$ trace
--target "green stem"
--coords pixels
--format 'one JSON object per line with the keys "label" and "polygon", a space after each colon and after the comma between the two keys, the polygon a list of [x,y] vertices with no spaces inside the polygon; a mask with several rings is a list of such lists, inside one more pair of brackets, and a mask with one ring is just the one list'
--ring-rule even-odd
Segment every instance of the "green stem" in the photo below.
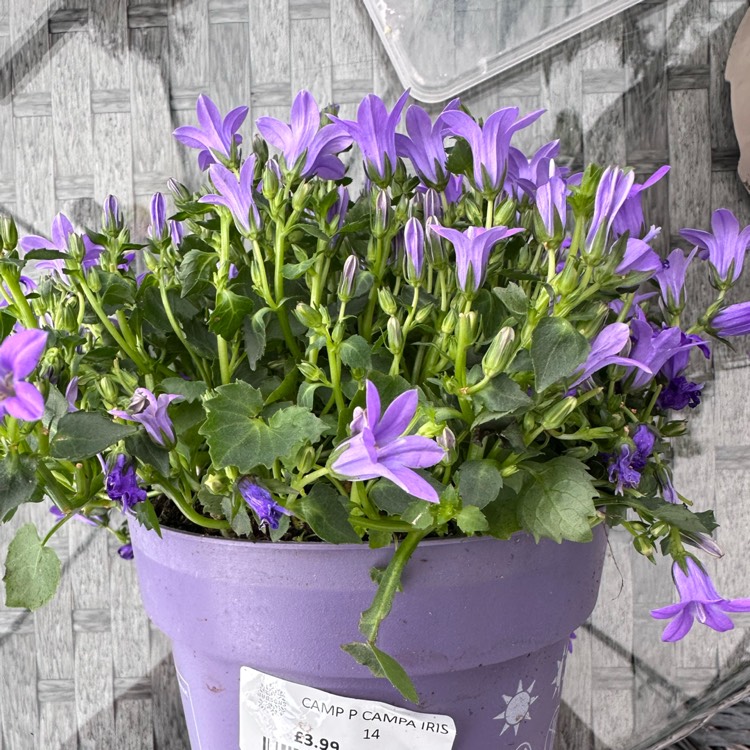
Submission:
{"label": "green stem", "polygon": [[[220,257],[216,275],[216,284],[217,296],[224,291],[228,279],[229,269],[230,229],[232,218],[226,212],[222,212],[221,221],[221,234]],[[230,384],[232,373],[230,367],[228,341],[222,336],[217,334],[217,343],[219,358],[221,381],[223,385]]]}
{"label": "green stem", "polygon": [[352,525],[361,527],[368,530],[382,531],[396,533],[408,533],[412,531],[414,527],[410,524],[405,522],[388,519],[386,518],[378,519],[361,516],[350,516],[349,520]]}
{"label": "green stem", "polygon": [[363,320],[362,335],[369,343],[372,335],[373,320],[378,298],[378,291],[382,283],[382,278],[384,274],[388,255],[386,246],[391,242],[387,237],[378,237],[376,245],[376,256],[375,271],[373,285],[370,291],[368,302]]}
{"label": "green stem", "polygon": [[18,279],[11,273],[7,272],[3,272],[2,277],[13,298],[14,302],[24,326],[28,329],[34,329],[39,327],[38,321],[31,308],[20,286]]}
{"label": "green stem", "polygon": [[45,547],[48,542],[55,533],[77,513],[74,512],[67,512],[65,516],[53,525],[53,526],[41,542],[41,546]]}
{"label": "green stem", "polygon": [[288,347],[295,360],[301,359],[301,351],[292,332],[284,302],[284,283],[283,270],[285,251],[286,230],[280,231],[277,224],[275,238],[274,295],[279,323]]}
{"label": "green stem", "polygon": [[198,525],[210,529],[225,530],[231,528],[230,522],[224,520],[208,518],[199,513],[181,496],[179,491],[172,485],[161,480],[159,483],[167,493],[183,515],[189,520]]}

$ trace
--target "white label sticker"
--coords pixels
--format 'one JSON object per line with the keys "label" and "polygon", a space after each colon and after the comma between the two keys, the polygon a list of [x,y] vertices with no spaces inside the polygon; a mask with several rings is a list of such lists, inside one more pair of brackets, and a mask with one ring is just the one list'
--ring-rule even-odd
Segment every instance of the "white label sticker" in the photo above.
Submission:
{"label": "white label sticker", "polygon": [[244,666],[241,670],[240,693],[240,750],[451,750],[456,736],[455,722],[448,716],[419,713],[377,702],[346,698],[277,678]]}

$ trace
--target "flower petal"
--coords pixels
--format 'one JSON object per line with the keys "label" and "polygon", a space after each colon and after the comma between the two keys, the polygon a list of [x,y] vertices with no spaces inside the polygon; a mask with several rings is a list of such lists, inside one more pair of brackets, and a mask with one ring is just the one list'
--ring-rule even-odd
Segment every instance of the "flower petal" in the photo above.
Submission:
{"label": "flower petal", "polygon": [[15,378],[21,379],[29,375],[37,366],[46,345],[48,333],[37,329],[30,329],[20,331],[7,337],[0,345],[0,370],[4,372],[12,372]]}
{"label": "flower petal", "polygon": [[439,498],[435,489],[424,479],[415,472],[405,467],[387,467],[382,464],[378,464],[379,475],[390,480],[406,492],[416,498],[432,502],[438,502]]}
{"label": "flower petal", "polygon": [[382,445],[399,437],[406,431],[416,412],[418,401],[418,391],[414,389],[401,394],[392,401],[379,421],[377,427],[373,429],[377,443]]}
{"label": "flower petal", "polygon": [[680,640],[685,637],[692,627],[693,623],[693,617],[687,606],[665,629],[662,635],[662,641],[669,642],[675,642]]}
{"label": "flower petal", "polygon": [[8,397],[4,400],[3,404],[8,413],[15,418],[25,421],[35,421],[40,419],[44,413],[44,400],[42,396],[35,386],[29,383],[22,381],[17,381],[14,386],[15,396]]}

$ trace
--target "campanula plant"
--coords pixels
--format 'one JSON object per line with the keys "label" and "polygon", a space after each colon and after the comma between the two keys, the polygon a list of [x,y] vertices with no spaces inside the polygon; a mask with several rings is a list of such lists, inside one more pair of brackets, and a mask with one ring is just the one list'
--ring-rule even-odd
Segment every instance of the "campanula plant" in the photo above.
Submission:
{"label": "campanula plant", "polygon": [[[624,525],[640,555],[669,555],[680,601],[653,611],[654,618],[671,619],[663,639],[679,640],[696,620],[719,631],[733,627],[729,614],[750,609],[749,600],[723,598],[701,565],[699,554],[721,554],[711,536],[716,524],[711,511],[697,513],[672,479],[669,456],[703,390],[690,376],[690,359],[709,355],[714,340],[750,333],[750,302],[728,302],[728,294],[743,272],[750,233],[724,208],[713,214],[712,230],[684,229],[685,244],[661,258],[654,245],[660,230],[645,225],[643,200],[668,167],[639,183],[629,168],[591,165],[577,175],[557,164],[558,144],[543,144],[530,158],[513,145],[513,136],[541,116],[507,107],[480,121],[454,100],[434,119],[403,96],[391,107],[369,94],[351,121],[320,109],[311,94],[302,91],[294,100],[289,122],[263,116],[253,142],[239,136],[247,107],[223,114],[207,96],[199,97],[196,126],[181,127],[173,134],[184,147],[195,149],[205,179],[195,192],[171,180],[171,207],[161,192],[153,197],[147,236],[132,237],[115,198],[106,198],[101,228],[77,231],[62,213],[52,222],[51,237],[18,237],[12,218],[2,220],[0,333],[0,520],[8,521],[22,503],[50,499],[55,523],[43,540],[32,526],[22,527],[8,549],[5,577],[8,605],[36,608],[54,596],[61,566],[47,541],[63,524],[78,520],[101,526],[119,539],[121,557],[134,556],[121,517],[128,512],[159,535],[162,523],[206,534],[271,542],[351,543],[396,549],[361,624],[363,640],[343,647],[413,700],[417,696],[405,672],[377,647],[378,631],[399,589],[402,570],[422,539],[483,534],[506,540],[516,533],[586,543],[597,524]],[[686,273],[706,274],[716,293],[714,303],[687,324]]]}

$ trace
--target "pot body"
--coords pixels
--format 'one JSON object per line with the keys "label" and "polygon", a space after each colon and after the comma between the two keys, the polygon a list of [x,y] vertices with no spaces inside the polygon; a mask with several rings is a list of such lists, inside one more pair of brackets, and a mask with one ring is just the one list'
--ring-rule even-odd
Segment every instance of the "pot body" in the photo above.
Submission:
{"label": "pot body", "polygon": [[505,542],[490,538],[431,540],[420,545],[403,574],[403,593],[397,594],[392,613],[382,627],[378,646],[402,663],[422,699],[419,708],[407,703],[387,681],[376,678],[339,648],[343,644],[362,639],[357,630],[360,613],[370,605],[376,589],[370,578],[370,568],[386,566],[392,550],[371,550],[365,545],[331,545],[320,543],[256,543],[207,537],[164,529],[162,538],[129,520],[144,606],[152,621],[170,637],[193,750],[231,750],[239,747],[239,669],[245,665],[278,677],[348,697],[380,701],[405,708],[452,716],[458,729],[454,750],[552,750],[569,635],[590,615],[597,597],[606,541],[604,528],[595,529],[593,544],[539,542],[522,533]]}

